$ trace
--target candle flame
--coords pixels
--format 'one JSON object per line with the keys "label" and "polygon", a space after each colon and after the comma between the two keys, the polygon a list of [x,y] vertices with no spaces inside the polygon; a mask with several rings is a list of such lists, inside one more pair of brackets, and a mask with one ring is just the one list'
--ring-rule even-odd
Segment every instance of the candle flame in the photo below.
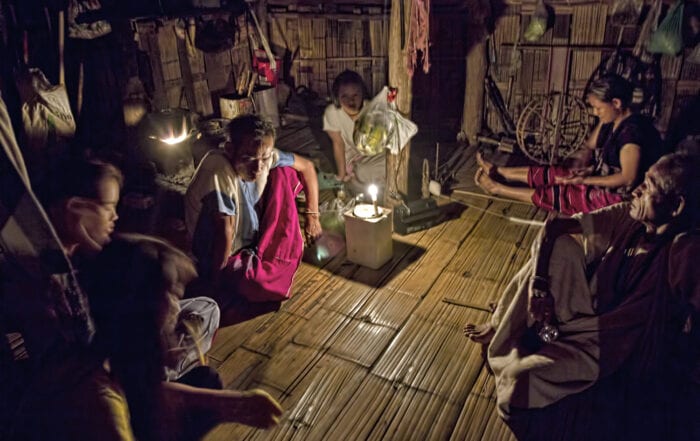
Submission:
{"label": "candle flame", "polygon": [[368,192],[370,195],[372,202],[376,202],[378,193],[378,189],[376,185],[373,184],[368,187]]}

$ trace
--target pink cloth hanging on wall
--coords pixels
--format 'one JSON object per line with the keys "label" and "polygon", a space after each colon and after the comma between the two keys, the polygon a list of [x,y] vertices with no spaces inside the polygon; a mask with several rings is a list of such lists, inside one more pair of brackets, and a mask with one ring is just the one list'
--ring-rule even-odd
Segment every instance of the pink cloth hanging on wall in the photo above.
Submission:
{"label": "pink cloth hanging on wall", "polygon": [[427,74],[430,68],[429,55],[429,22],[430,0],[412,0],[410,13],[408,42],[407,55],[407,68],[409,76],[412,77],[416,66],[418,62],[418,51],[422,51],[423,72]]}

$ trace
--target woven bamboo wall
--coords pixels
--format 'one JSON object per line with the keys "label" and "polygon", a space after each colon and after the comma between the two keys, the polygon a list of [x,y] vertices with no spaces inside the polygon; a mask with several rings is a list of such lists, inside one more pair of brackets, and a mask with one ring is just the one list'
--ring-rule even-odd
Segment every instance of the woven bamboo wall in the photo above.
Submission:
{"label": "woven bamboo wall", "polygon": [[[588,80],[601,61],[613,52],[621,30],[623,47],[632,48],[637,40],[639,27],[626,27],[622,29],[610,22],[610,7],[607,2],[593,2],[564,4],[554,3],[555,18],[554,26],[548,30],[542,38],[535,43],[527,44],[521,38],[532,16],[534,3],[511,4],[504,15],[498,19],[494,33],[495,63],[490,70],[503,96],[507,99],[509,79],[512,74],[512,96],[509,109],[516,119],[521,109],[534,96],[562,89],[548,74],[551,65],[553,71],[566,63],[566,52],[570,51],[570,68],[568,82],[563,86],[570,94],[581,96]],[[700,89],[700,66],[686,61],[691,49],[685,49],[681,55],[674,57],[665,55],[661,57],[662,92],[660,109],[656,117],[657,126],[665,131],[673,114],[681,104],[697,94]],[[489,108],[486,118],[488,126],[497,131],[502,129],[496,113]],[[512,55],[514,43],[520,39],[520,65]]]}
{"label": "woven bamboo wall", "polygon": [[380,8],[374,8],[360,16],[346,14],[330,14],[320,15],[283,12],[272,12],[268,15],[271,44],[277,54],[285,53],[289,55],[286,59],[290,62],[288,83],[295,87],[304,86],[324,97],[329,96],[333,79],[345,69],[355,70],[362,76],[371,94],[375,94],[386,84],[388,55],[388,15],[383,13]]}
{"label": "woven bamboo wall", "polygon": [[150,77],[145,82],[152,85],[153,106],[159,109],[176,107],[187,108],[206,116],[218,112],[218,95],[234,92],[237,84],[243,74],[250,69],[251,61],[248,36],[249,30],[243,18],[238,18],[238,31],[234,46],[227,50],[215,53],[206,53],[196,48],[187,33],[187,25],[180,19],[166,19],[134,22],[140,49],[147,53],[150,66]]}
{"label": "woven bamboo wall", "polygon": [[[283,59],[283,81],[294,87],[305,86],[322,97],[330,96],[330,87],[335,76],[346,69],[356,70],[363,77],[372,95],[378,92],[387,82],[388,64],[388,16],[379,7],[367,7],[360,10],[363,15],[341,14],[316,15],[305,13],[276,12],[272,10],[268,15],[269,41],[275,55]],[[149,55],[150,75],[146,82],[152,85],[153,104],[157,108],[180,107],[194,110],[204,116],[218,113],[218,96],[234,92],[240,80],[251,68],[251,46],[249,34],[253,35],[256,47],[263,49],[253,24],[247,24],[244,17],[240,17],[234,47],[219,53],[206,53],[196,49],[187,35],[185,22],[177,19],[166,19],[135,22],[140,49]]]}

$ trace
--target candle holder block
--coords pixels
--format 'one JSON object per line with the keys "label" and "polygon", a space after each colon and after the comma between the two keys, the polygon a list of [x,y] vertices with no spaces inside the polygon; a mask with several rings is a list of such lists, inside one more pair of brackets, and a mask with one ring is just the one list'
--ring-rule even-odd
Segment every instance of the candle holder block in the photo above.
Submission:
{"label": "candle holder block", "polygon": [[390,260],[393,254],[393,246],[392,233],[393,225],[392,210],[384,207],[378,207],[378,215],[374,215],[374,208],[369,204],[364,210],[362,204],[344,213],[347,257],[350,261],[376,270]]}

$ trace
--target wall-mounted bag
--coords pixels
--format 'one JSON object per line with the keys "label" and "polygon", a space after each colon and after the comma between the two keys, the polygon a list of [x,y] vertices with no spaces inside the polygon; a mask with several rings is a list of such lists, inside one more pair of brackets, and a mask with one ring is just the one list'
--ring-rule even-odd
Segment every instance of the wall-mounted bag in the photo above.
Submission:
{"label": "wall-mounted bag", "polygon": [[16,82],[20,94],[22,126],[24,138],[23,151],[30,176],[37,191],[44,189],[54,173],[59,171],[56,168],[60,158],[67,154],[69,141],[73,138],[76,130],[76,123],[71,110],[65,86],[51,84],[39,69],[32,68],[19,75]]}
{"label": "wall-mounted bag", "polygon": [[651,34],[647,49],[649,52],[675,56],[682,50],[683,45],[682,30],[684,5],[682,0],[679,0],[671,6],[663,20],[655,31]]}

